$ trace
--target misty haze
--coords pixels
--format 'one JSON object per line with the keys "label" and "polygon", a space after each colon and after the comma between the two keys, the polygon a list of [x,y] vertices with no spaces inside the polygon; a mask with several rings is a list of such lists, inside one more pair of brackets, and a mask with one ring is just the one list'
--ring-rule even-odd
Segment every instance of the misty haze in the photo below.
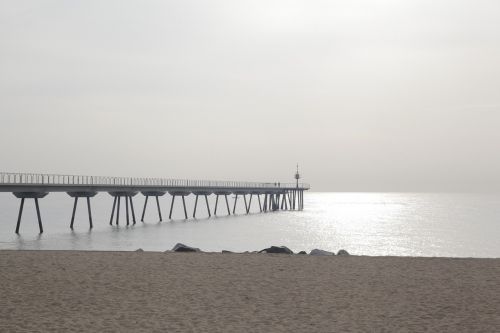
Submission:
{"label": "misty haze", "polygon": [[0,332],[500,332],[500,0],[135,0],[0,0]]}
{"label": "misty haze", "polygon": [[496,1],[243,1],[166,1],[126,2],[122,1],[24,2],[4,1],[0,8],[0,90],[2,170],[11,171],[122,176],[284,181],[294,173],[283,174],[298,162],[316,191],[490,191],[500,189],[498,144],[500,120],[500,4]]}

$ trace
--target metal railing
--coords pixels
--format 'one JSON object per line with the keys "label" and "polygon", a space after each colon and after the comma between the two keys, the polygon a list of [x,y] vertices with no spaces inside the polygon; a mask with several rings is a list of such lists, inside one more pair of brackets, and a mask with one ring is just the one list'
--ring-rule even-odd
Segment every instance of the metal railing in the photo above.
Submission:
{"label": "metal railing", "polygon": [[[139,186],[191,188],[195,187],[202,188],[290,188],[288,189],[296,188],[296,183],[278,183],[250,182],[228,181],[195,180],[181,179],[147,178],[123,177],[90,176],[74,175],[44,174],[26,173],[16,173],[0,172],[0,185],[50,185],[93,186],[122,186],[126,187],[135,186]],[[309,184],[303,183],[299,183],[299,189],[310,189]]]}

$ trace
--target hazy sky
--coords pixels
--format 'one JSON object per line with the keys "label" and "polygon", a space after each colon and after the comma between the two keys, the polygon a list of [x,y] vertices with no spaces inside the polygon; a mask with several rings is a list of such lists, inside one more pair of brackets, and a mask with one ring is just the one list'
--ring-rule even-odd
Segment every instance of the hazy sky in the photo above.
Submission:
{"label": "hazy sky", "polygon": [[347,191],[401,191],[500,190],[500,0],[440,0],[246,1],[190,1],[48,1],[0,0],[0,170],[9,171],[235,180],[292,181],[296,161],[300,163],[305,179],[316,190]]}

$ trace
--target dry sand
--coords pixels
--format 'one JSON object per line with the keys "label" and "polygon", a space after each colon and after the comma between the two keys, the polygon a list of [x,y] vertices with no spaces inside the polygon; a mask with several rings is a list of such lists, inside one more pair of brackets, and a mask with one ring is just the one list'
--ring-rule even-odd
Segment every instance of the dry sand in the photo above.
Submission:
{"label": "dry sand", "polygon": [[390,332],[458,332],[500,332],[500,259],[403,258],[399,257],[324,257],[257,254],[222,254],[46,251],[0,251],[0,332],[40,331],[149,332],[345,332],[349,331]]}

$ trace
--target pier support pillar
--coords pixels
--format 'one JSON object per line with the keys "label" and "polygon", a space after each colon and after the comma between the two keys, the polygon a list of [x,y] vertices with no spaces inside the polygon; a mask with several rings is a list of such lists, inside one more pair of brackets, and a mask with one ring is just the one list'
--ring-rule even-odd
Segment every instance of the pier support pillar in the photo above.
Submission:
{"label": "pier support pillar", "polygon": [[160,222],[162,221],[162,218],[160,205],[158,196],[155,196],[156,200],[158,213]]}
{"label": "pier support pillar", "polygon": [[[149,197],[151,196],[155,197],[159,220],[161,223],[162,221],[162,217],[160,204],[159,199],[159,197],[164,195],[167,193],[164,191],[142,191],[144,192],[140,192],[145,196],[145,200],[142,214],[141,218],[141,222],[144,222],[144,219],[147,206]],[[133,211],[133,204],[132,206],[132,213]]]}
{"label": "pier support pillar", "polygon": [[141,218],[141,222],[144,222],[144,218],[147,205],[149,196],[145,196],[145,198],[143,210]]}
{"label": "pier support pillar", "polygon": [[185,197],[183,194],[182,198],[184,211],[185,215],[185,219],[188,219],[187,211],[185,201]]}
{"label": "pier support pillar", "polygon": [[[216,195],[215,208],[213,212],[214,217],[215,216],[217,215],[219,198],[220,196],[224,196],[226,204],[227,214],[230,215],[231,215],[229,203],[227,196],[231,194],[231,192],[227,191],[214,191],[216,192],[212,192]],[[208,210],[208,205],[207,208]]]}
{"label": "pier support pillar", "polygon": [[260,194],[257,194],[258,201],[259,205],[259,209],[262,214],[263,209],[262,211],[262,207],[261,203]]}
{"label": "pier support pillar", "polygon": [[218,215],[217,214],[217,208],[218,204],[219,194],[216,194],[216,199],[214,212],[214,216]]}
{"label": "pier support pillar", "polygon": [[93,227],[93,224],[92,217],[90,201],[90,197],[88,197],[86,198],[88,211],[89,221],[90,229],[94,228]]}
{"label": "pier support pillar", "polygon": [[243,197],[244,197],[245,209],[246,214],[248,214],[249,208],[247,203],[246,194],[244,194]]}
{"label": "pier support pillar", "polygon": [[89,226],[91,230],[93,228],[92,215],[91,213],[90,198],[95,196],[98,192],[86,192],[82,191],[84,192],[67,192],[67,193],[70,197],[74,198],[74,202],[71,220],[70,224],[70,228],[73,230],[74,223],[76,212],[78,202],[79,198],[86,198],[87,203],[87,207],[89,222]]}
{"label": "pier support pillar", "polygon": [[205,194],[205,199],[208,213],[209,217],[211,217],[211,213],[208,200],[208,196],[209,195]]}
{"label": "pier support pillar", "polygon": [[[202,195],[205,197],[206,204],[208,215],[210,218],[211,216],[211,211],[209,206],[208,197],[209,194],[206,192],[193,192],[194,195],[195,193],[195,204],[193,214],[193,218],[197,217],[196,216],[197,207],[199,196]],[[217,207],[217,202],[216,205]]]}
{"label": "pier support pillar", "polygon": [[177,196],[173,195],[172,196],[171,206],[170,208],[169,219],[173,218],[172,217],[173,208],[175,200],[175,197]]}
{"label": "pier support pillar", "polygon": [[74,220],[75,218],[75,214],[77,206],[78,201],[78,197],[75,197],[74,199],[74,203],[72,215],[70,226],[71,229],[73,229]]}
{"label": "pier support pillar", "polygon": [[120,196],[116,197],[118,198],[117,208],[116,221],[116,225],[119,225],[119,218],[121,198]]}
{"label": "pier support pillar", "polygon": [[25,199],[34,199],[37,216],[39,229],[39,234],[43,233],[43,227],[38,200],[45,197],[49,193],[45,192],[13,192],[14,196],[21,199],[18,217],[16,227],[15,233],[19,235],[19,232],[24,206]]}
{"label": "pier support pillar", "polygon": [[238,197],[238,194],[236,194],[233,208],[233,215],[235,215],[235,211]]}
{"label": "pier support pillar", "polygon": [[25,198],[21,198],[21,201],[18,215],[18,219],[17,221],[15,233],[18,234],[19,234],[19,232],[20,224],[24,207]]}
{"label": "pier support pillar", "polygon": [[115,211],[116,204],[118,199],[119,198],[115,196],[113,202],[112,211],[110,220],[109,224],[112,225],[113,220]]}
{"label": "pier support pillar", "polygon": [[134,208],[132,196],[129,196],[128,198],[130,202],[131,211],[132,215],[133,225],[137,224],[136,223],[135,211]]}
{"label": "pier support pillar", "polygon": [[39,228],[39,232],[42,233],[43,233],[43,227],[41,217],[39,205],[38,200],[38,198],[35,198],[35,204],[37,216]]}
{"label": "pier support pillar", "polygon": [[182,198],[183,205],[184,211],[185,219],[188,219],[187,208],[186,209],[185,196],[186,196],[192,193],[189,191],[179,191],[175,190],[177,191],[169,191],[169,192],[172,197],[171,207],[170,208],[169,219],[172,219],[172,216],[175,199],[176,196],[181,196]]}
{"label": "pier support pillar", "polygon": [[196,212],[198,200],[199,195],[196,195],[195,198],[195,204],[193,212],[193,218],[197,217],[196,216]]}
{"label": "pier support pillar", "polygon": [[300,210],[300,191],[297,190],[296,193],[297,197],[296,202],[297,200],[297,210]]}
{"label": "pier support pillar", "polygon": [[136,195],[138,192],[120,191],[116,192],[109,192],[110,195],[114,197],[113,206],[110,221],[110,225],[112,225],[115,212],[116,212],[116,220],[114,224],[119,225],[121,199],[123,196],[125,200],[126,216],[127,226],[130,225],[130,219],[129,202],[132,215],[132,219],[134,226],[136,222],[134,209],[133,205],[133,201],[132,197]]}
{"label": "pier support pillar", "polygon": [[253,194],[251,192],[249,202],[246,213],[249,214],[251,206]]}
{"label": "pier support pillar", "polygon": [[228,199],[227,194],[223,195],[225,196],[225,198],[227,210],[228,215],[232,215],[231,214],[229,206],[229,202]]}
{"label": "pier support pillar", "polygon": [[300,210],[304,210],[304,192],[302,189],[300,192]]}
{"label": "pier support pillar", "polygon": [[126,221],[128,227],[129,224],[129,203],[128,196],[125,197],[126,209]]}

